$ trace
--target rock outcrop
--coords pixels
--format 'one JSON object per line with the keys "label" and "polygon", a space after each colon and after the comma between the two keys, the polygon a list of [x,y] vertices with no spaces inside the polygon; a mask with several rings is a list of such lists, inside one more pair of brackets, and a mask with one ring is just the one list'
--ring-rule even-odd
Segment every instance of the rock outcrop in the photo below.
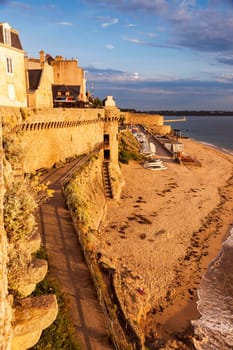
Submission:
{"label": "rock outcrop", "polygon": [[13,323],[13,329],[12,350],[24,350],[29,348],[36,344],[39,339],[43,329],[47,328],[56,318],[58,310],[58,307],[55,295],[44,295],[46,296],[32,297],[19,300],[15,308],[15,314],[14,312],[15,319]]}

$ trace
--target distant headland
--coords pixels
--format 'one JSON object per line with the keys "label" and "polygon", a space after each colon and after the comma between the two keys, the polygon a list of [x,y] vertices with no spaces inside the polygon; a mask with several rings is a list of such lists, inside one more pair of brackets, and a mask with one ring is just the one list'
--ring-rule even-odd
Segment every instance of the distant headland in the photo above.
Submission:
{"label": "distant headland", "polygon": [[233,111],[223,111],[215,110],[217,111],[199,110],[158,110],[144,111],[140,111],[132,109],[122,109],[121,107],[121,111],[128,111],[137,113],[150,114],[157,114],[171,116],[178,116],[176,115],[183,116],[233,116]]}

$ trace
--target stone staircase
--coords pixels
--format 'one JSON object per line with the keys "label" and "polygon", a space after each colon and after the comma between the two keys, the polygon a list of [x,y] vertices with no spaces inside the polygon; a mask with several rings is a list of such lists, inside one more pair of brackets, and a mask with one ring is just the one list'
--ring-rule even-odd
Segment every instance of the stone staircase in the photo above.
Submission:
{"label": "stone staircase", "polygon": [[104,161],[102,167],[103,180],[104,186],[105,196],[110,199],[114,198],[113,197],[111,182],[110,178],[109,169],[109,163],[108,161]]}

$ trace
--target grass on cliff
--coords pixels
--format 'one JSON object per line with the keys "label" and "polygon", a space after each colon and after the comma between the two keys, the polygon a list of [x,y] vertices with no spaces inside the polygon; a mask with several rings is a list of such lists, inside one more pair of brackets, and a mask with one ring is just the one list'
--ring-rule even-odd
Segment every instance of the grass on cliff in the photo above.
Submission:
{"label": "grass on cliff", "polygon": [[78,220],[80,224],[84,225],[88,225],[88,224],[90,220],[88,212],[88,206],[82,192],[82,187],[80,182],[79,184],[79,180],[77,176],[76,179],[75,179],[71,181],[66,185],[64,189],[64,193],[66,198],[68,208],[70,209],[74,216]]}
{"label": "grass on cliff", "polygon": [[[37,284],[36,288],[32,295],[37,296],[49,294],[55,294],[57,299],[58,305],[58,314],[56,320],[47,328],[43,331],[39,341],[30,349],[33,350],[81,350],[80,346],[74,339],[74,328],[69,316],[68,311],[69,301],[66,296],[61,290],[58,283],[51,275],[47,274],[44,280]],[[42,249],[38,252],[37,257],[45,259],[47,258],[46,250]]]}
{"label": "grass on cliff", "polygon": [[145,157],[140,153],[140,145],[138,141],[135,138],[130,131],[127,130],[119,134],[119,162],[123,163],[128,164],[130,160],[141,160]]}

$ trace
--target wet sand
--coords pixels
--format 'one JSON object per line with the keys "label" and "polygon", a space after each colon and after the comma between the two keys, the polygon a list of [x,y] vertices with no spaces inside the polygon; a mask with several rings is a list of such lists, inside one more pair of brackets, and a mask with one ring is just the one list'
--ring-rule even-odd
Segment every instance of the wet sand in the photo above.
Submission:
{"label": "wet sand", "polygon": [[[201,277],[212,259],[217,255],[220,249],[221,243],[228,231],[229,227],[233,222],[233,209],[232,192],[233,156],[221,152],[217,150],[191,140],[183,140],[185,152],[200,161],[203,166],[197,167],[180,165],[164,154],[157,155],[169,169],[162,171],[145,170],[139,163],[132,162],[128,165],[122,165],[122,172],[125,182],[119,202],[110,202],[105,222],[100,237],[100,248],[116,268],[118,281],[117,289],[124,309],[127,315],[148,338],[152,344],[155,339],[170,339],[173,335],[184,331],[189,325],[191,320],[200,317],[196,308],[197,292]],[[138,288],[143,288],[143,294],[138,293]]]}

